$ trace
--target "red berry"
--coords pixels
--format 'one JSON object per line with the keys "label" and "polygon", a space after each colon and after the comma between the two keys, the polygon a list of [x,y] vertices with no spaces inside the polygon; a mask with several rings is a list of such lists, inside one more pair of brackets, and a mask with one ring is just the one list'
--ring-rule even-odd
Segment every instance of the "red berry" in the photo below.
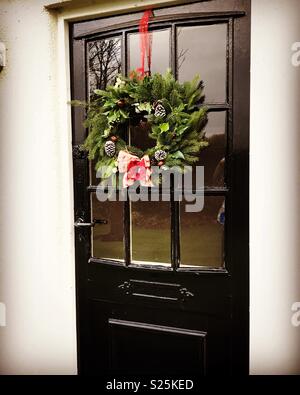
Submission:
{"label": "red berry", "polygon": [[121,99],[117,101],[117,105],[121,108],[123,108],[124,107],[126,103],[124,99]]}

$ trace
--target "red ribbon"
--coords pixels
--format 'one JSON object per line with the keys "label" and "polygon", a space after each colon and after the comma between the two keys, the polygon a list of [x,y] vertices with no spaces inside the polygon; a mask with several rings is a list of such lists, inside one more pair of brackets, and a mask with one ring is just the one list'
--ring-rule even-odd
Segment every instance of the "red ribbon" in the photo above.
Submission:
{"label": "red ribbon", "polygon": [[124,173],[123,182],[123,187],[125,188],[134,184],[135,181],[139,181],[142,186],[152,186],[151,177],[151,172],[152,174],[149,157],[148,155],[144,155],[141,159],[134,155],[128,153],[128,152],[121,150],[118,156],[118,166],[120,173]]}
{"label": "red ribbon", "polygon": [[[152,33],[150,33],[148,28],[149,24],[149,20],[153,15],[152,10],[146,10],[143,15],[140,21],[139,26],[140,41],[141,61],[141,66],[136,71],[143,77],[146,75],[150,75],[151,71],[152,46]],[[148,69],[145,73],[145,57],[147,60]]]}

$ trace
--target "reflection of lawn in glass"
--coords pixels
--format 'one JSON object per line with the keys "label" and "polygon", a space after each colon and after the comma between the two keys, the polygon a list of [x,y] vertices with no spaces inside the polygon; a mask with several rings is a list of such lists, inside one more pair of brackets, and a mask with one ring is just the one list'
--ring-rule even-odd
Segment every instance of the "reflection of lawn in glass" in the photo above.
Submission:
{"label": "reflection of lawn in glass", "polygon": [[93,257],[99,258],[124,259],[124,252],[122,231],[118,229],[118,234],[114,238],[114,240],[109,240],[111,237],[111,229],[109,224],[105,225],[96,225],[93,229],[92,233],[93,243],[92,242],[93,248],[93,254],[92,252]]}
{"label": "reflection of lawn in glass", "polygon": [[132,258],[134,261],[138,261],[170,263],[171,257],[171,247],[170,232],[169,228],[162,228],[152,229],[134,227],[132,231]]}
{"label": "reflection of lawn in glass", "polygon": [[[181,238],[181,255],[182,265],[206,266],[219,267],[223,266],[223,227],[217,223],[204,224],[200,224],[186,228],[182,233]],[[166,229],[151,229],[139,228],[134,231],[132,236],[133,253],[132,251],[133,259],[148,262],[170,262],[170,232]],[[104,233],[97,226],[94,230],[94,257],[102,258],[123,259],[123,241],[101,241],[101,236]]]}
{"label": "reflection of lawn in glass", "polygon": [[181,259],[182,265],[202,266],[219,267],[223,267],[223,226],[217,223],[206,223],[204,224],[199,224],[199,225],[183,229],[181,235]]}

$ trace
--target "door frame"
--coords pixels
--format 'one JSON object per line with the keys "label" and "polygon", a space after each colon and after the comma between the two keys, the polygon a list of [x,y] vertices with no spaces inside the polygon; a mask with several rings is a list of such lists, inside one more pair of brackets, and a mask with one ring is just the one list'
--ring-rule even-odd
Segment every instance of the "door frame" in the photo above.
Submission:
{"label": "door frame", "polygon": [[[233,108],[238,104],[240,112],[233,111],[233,117],[231,121],[235,124],[234,155],[230,158],[232,167],[231,188],[231,204],[240,215],[234,215],[231,221],[232,228],[230,229],[232,246],[231,256],[232,262],[231,275],[241,281],[233,281],[233,311],[232,315],[233,333],[238,335],[233,337],[233,368],[236,373],[248,374],[249,370],[249,131],[250,97],[250,0],[229,1],[237,7],[234,11],[238,13],[239,4],[242,4],[246,10],[246,14],[241,18],[235,19],[233,35],[239,38],[239,46],[234,46],[233,69]],[[73,157],[73,166],[75,178],[74,183],[75,218],[81,217],[89,222],[89,192],[82,186],[88,178],[87,158],[85,153],[79,150],[79,144],[83,141],[86,132],[82,125],[84,114],[82,109],[72,109]],[[76,270],[77,331],[78,351],[78,368],[80,374],[81,358],[81,337],[85,335],[87,329],[84,323],[84,304],[82,300],[85,293],[86,265],[81,264],[89,259],[89,251],[83,248],[75,248]],[[74,39],[74,24],[70,24],[71,72],[72,98],[85,100],[86,94],[86,89],[83,84],[76,84],[80,79],[85,78],[85,61],[83,40]],[[75,243],[77,247],[86,241],[87,233],[75,233]],[[181,5],[183,3],[172,6],[167,4],[156,9],[171,8]],[[219,12],[224,15],[224,10],[218,11],[210,11],[207,18]],[[214,3],[221,4],[214,0],[210,0],[204,3]],[[132,13],[129,9],[127,13]]]}

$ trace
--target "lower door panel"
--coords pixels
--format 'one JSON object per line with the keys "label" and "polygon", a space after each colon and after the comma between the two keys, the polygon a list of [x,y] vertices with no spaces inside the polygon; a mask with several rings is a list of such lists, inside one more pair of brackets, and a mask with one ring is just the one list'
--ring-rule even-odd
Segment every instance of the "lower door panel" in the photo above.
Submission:
{"label": "lower door panel", "polygon": [[[88,320],[87,325],[89,329],[85,360],[86,364],[81,369],[88,374],[99,375],[109,373],[130,374],[155,374],[159,375],[176,374],[203,376],[211,373],[216,374],[230,374],[230,363],[230,340],[227,319],[199,315],[195,313],[164,310],[131,306],[118,305],[104,301],[88,300]],[[135,317],[139,317],[138,322]]]}

